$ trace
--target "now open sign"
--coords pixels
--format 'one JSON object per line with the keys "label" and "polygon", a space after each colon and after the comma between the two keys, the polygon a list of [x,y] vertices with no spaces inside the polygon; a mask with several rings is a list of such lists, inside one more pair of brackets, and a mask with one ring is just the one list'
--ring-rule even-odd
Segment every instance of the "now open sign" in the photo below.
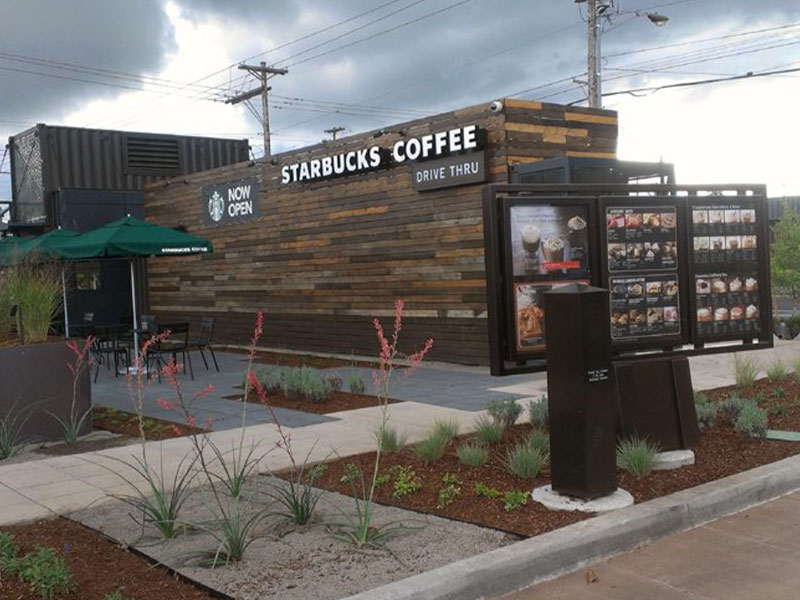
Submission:
{"label": "now open sign", "polygon": [[202,188],[202,209],[205,223],[211,225],[219,225],[249,220],[259,215],[260,189],[258,178],[249,178],[221,184],[210,185]]}

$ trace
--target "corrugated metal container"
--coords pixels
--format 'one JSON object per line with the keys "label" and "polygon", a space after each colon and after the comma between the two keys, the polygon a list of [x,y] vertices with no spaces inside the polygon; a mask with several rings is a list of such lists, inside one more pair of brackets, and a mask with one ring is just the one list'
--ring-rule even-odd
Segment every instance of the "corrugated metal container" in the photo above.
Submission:
{"label": "corrugated metal container", "polygon": [[146,183],[166,177],[176,177],[247,161],[249,157],[249,143],[245,138],[241,140],[64,127],[39,124],[32,128],[9,138],[12,178],[13,222],[54,226],[51,204],[55,192],[61,188],[140,191]]}

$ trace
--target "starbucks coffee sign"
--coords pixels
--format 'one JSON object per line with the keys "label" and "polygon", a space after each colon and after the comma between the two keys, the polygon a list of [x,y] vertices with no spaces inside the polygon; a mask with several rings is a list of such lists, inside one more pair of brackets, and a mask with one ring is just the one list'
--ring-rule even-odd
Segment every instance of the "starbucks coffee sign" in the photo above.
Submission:
{"label": "starbucks coffee sign", "polygon": [[[376,145],[301,162],[284,165],[281,170],[281,181],[284,185],[303,182],[312,182],[337,177],[370,172],[378,169],[401,165],[408,162],[421,163],[445,157],[469,157],[477,151],[484,146],[485,132],[474,125],[466,126],[416,137],[399,139],[390,149]],[[452,173],[458,173],[458,177],[449,179],[450,184],[435,187],[444,187],[472,183],[471,178],[484,177],[478,181],[486,181],[483,156],[463,161],[463,166],[456,166]],[[421,191],[425,189],[434,189],[434,184],[418,186],[415,166],[415,189]],[[428,175],[442,179],[440,170],[435,173],[431,171]],[[445,170],[446,174],[450,173],[449,161]],[[481,175],[472,172],[473,168],[481,171]]]}
{"label": "starbucks coffee sign", "polygon": [[258,216],[258,211],[260,186],[257,178],[249,178],[221,184],[217,184],[203,187],[201,197],[205,224],[216,225],[245,221]]}

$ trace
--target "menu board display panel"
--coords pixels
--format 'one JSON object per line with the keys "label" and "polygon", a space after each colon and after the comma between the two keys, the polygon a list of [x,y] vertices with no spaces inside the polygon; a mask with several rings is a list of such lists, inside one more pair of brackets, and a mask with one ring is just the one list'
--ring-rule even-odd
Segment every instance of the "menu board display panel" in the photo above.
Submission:
{"label": "menu board display panel", "polygon": [[675,206],[649,206],[621,207],[617,206],[605,208],[607,265],[609,272],[668,269],[676,269],[678,257],[677,236],[677,211]]}
{"label": "menu board display panel", "polygon": [[[541,351],[545,349],[545,327],[544,294],[551,290],[574,282],[560,281],[562,282],[540,282],[515,284],[514,289],[516,324],[515,328],[517,344],[517,350],[521,352],[528,352]],[[589,284],[589,280],[578,280],[579,283]]]}
{"label": "menu board display panel", "polygon": [[722,198],[697,198],[691,204],[691,236],[695,332],[699,341],[708,341],[759,337],[763,330],[762,313],[764,306],[761,266],[759,252],[764,250],[763,227],[754,201]]}
{"label": "menu board display panel", "polygon": [[512,206],[510,210],[510,220],[513,278],[540,279],[569,279],[586,278],[590,275],[589,254],[589,206],[576,204],[554,205]]}
{"label": "menu board display panel", "polygon": [[634,339],[649,336],[677,335],[681,333],[679,282],[676,274],[648,274],[632,276],[612,276],[609,281],[611,296],[611,330],[612,340]]}

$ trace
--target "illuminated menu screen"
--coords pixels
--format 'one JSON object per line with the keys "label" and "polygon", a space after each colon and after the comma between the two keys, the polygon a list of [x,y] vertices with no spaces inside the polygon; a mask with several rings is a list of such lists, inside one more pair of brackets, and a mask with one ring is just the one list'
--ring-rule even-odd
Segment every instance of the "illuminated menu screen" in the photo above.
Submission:
{"label": "illuminated menu screen", "polygon": [[698,204],[691,207],[692,225],[692,239],[697,331],[701,337],[709,338],[742,335],[757,335],[761,330],[758,257],[758,228],[756,212],[753,206],[747,203],[716,203]]}
{"label": "illuminated menu screen", "polygon": [[606,209],[606,230],[608,266],[608,272],[672,269],[676,268],[678,255],[677,240],[677,216],[675,207],[666,206],[656,207],[610,207]]}
{"label": "illuminated menu screen", "polygon": [[678,281],[675,274],[652,274],[632,277],[610,277],[611,301],[611,330],[613,339],[637,338],[644,336],[674,335],[680,332]]}

